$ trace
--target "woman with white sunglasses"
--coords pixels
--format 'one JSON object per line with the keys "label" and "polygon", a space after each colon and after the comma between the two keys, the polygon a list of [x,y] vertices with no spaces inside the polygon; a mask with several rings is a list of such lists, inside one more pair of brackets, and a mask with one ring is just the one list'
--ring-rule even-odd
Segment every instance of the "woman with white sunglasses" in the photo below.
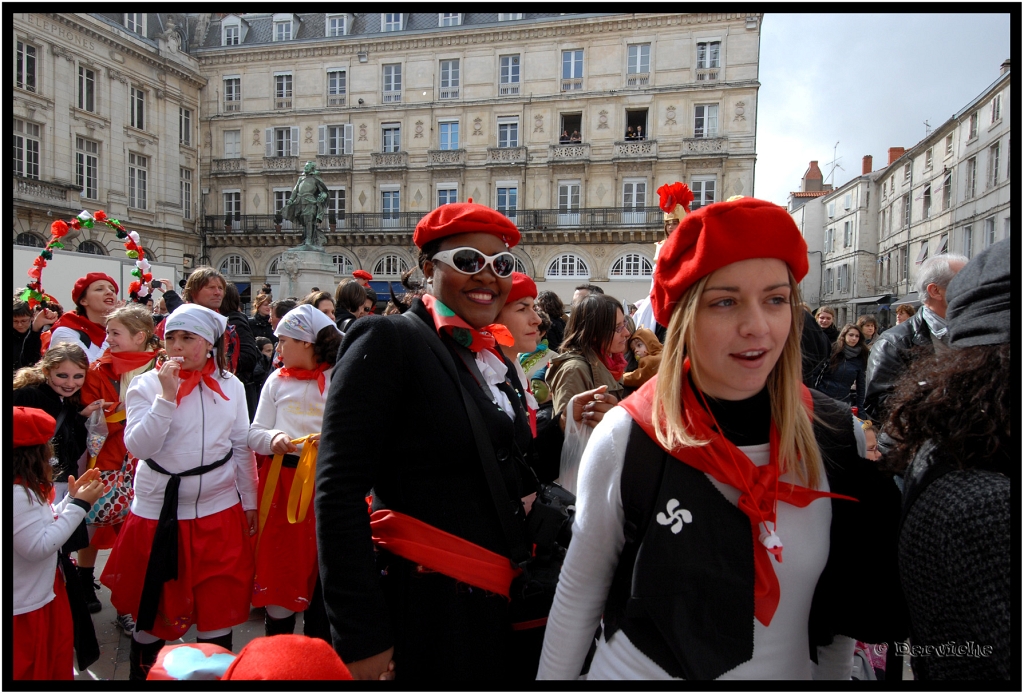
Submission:
{"label": "woman with white sunglasses", "polygon": [[[513,574],[503,520],[522,530],[525,514],[521,498],[533,491],[525,457],[532,440],[523,387],[499,346],[514,344],[510,332],[495,321],[511,290],[515,258],[509,251],[521,238],[517,227],[499,212],[471,202],[442,205],[418,223],[413,240],[421,251],[419,264],[427,283],[427,293],[400,316],[372,317],[354,323],[343,341],[325,410],[317,468],[315,505],[321,577],[335,648],[356,679],[398,679],[408,682],[467,679],[501,681],[532,675],[514,653],[507,600]],[[501,479],[501,492],[493,495],[482,459],[486,446],[475,439],[474,429],[485,434]],[[368,436],[367,431],[377,429],[383,416],[396,424],[385,436]],[[477,412],[481,426],[472,427],[467,404]],[[371,488],[373,515],[368,515],[366,497]]]}

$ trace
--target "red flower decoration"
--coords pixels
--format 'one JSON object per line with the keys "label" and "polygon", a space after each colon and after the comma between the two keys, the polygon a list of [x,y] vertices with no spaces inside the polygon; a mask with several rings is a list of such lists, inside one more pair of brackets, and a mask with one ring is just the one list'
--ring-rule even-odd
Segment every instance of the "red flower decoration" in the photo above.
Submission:
{"label": "red flower decoration", "polygon": [[41,256],[37,256],[33,262],[33,266],[38,267],[45,267],[46,263],[45,259]]}
{"label": "red flower decoration", "polygon": [[137,293],[141,287],[141,283],[138,281],[133,281],[129,286],[128,290],[129,294]]}
{"label": "red flower decoration", "polygon": [[34,279],[38,281],[41,275],[41,268],[33,266],[35,267],[30,268],[27,273],[29,277]]}
{"label": "red flower decoration", "polygon": [[107,217],[104,211],[100,210],[93,213],[93,220],[100,222],[104,221]]}
{"label": "red flower decoration", "polygon": [[69,229],[68,224],[61,220],[55,220],[51,226],[51,232],[54,237],[60,238],[66,235]]}
{"label": "red flower decoration", "polygon": [[676,182],[672,184],[666,184],[660,187],[657,191],[660,198],[660,207],[665,213],[670,213],[675,209],[676,205],[682,205],[686,212],[690,213],[690,204],[694,199],[694,195],[685,183]]}
{"label": "red flower decoration", "polygon": [[81,224],[80,220],[76,217],[71,219],[70,226],[73,228],[77,230],[81,229]]}

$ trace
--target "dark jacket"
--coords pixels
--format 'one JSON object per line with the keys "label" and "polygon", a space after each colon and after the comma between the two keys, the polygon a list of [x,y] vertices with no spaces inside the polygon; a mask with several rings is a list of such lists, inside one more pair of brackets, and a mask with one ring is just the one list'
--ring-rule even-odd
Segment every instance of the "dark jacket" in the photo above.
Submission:
{"label": "dark jacket", "polygon": [[804,321],[801,338],[803,384],[810,388],[815,387],[816,380],[819,373],[826,368],[831,351],[827,336],[817,323],[811,313],[803,310]]}
{"label": "dark jacket", "polygon": [[876,338],[871,348],[868,360],[863,411],[863,415],[880,424],[884,423],[888,414],[885,403],[894,390],[896,382],[905,374],[916,353],[926,355],[935,353],[931,334],[925,319],[923,309],[906,321],[886,331]]}
{"label": "dark jacket", "polygon": [[551,320],[551,325],[545,337],[548,341],[548,347],[554,352],[558,352],[564,338],[565,322],[563,316],[548,316]]}
{"label": "dark jacket", "polygon": [[347,332],[348,328],[355,321],[355,315],[348,311],[340,307],[336,307],[336,324],[339,330],[343,333]]}
{"label": "dark jacket", "polygon": [[57,420],[62,410],[66,412],[63,422],[51,441],[54,447],[54,455],[59,463],[53,470],[53,482],[66,483],[69,475],[78,476],[78,460],[86,449],[86,418],[77,413],[81,406],[66,398],[62,398],[46,383],[43,383],[13,390],[13,406],[21,406],[42,409]]}
{"label": "dark jacket", "polygon": [[[849,359],[841,355],[834,371],[830,366],[825,369],[820,380],[817,385],[817,390],[835,399],[858,407],[858,411],[863,408],[864,398],[866,364],[863,356]],[[856,385],[856,395],[851,398],[851,389],[852,385]]]}
{"label": "dark jacket", "polygon": [[35,331],[30,327],[24,334],[12,328],[13,334],[12,356],[13,360],[13,372],[23,367],[32,366],[41,358],[41,331]]}
{"label": "dark jacket", "polygon": [[237,367],[235,374],[244,384],[251,382],[253,370],[256,365],[260,353],[255,342],[255,337],[247,319],[241,311],[234,311],[225,315],[229,326],[234,326],[239,339],[239,353]]}
{"label": "dark jacket", "polygon": [[[317,464],[315,503],[320,571],[335,650],[347,663],[377,654],[393,646],[398,677],[410,681],[436,681],[456,679],[506,680],[513,666],[509,650],[508,604],[505,598],[463,585],[440,573],[421,573],[409,562],[382,550],[375,559],[365,498],[372,488],[375,505],[403,513],[507,557],[510,552],[485,478],[459,387],[449,376],[414,324],[405,316],[372,316],[355,321],[343,340],[326,403]],[[512,508],[521,509],[520,498],[529,491],[516,458],[531,445],[529,423],[516,392],[507,389],[518,416],[514,421],[492,404],[455,352],[454,342],[446,341],[463,385],[478,407],[492,442]],[[433,329],[433,321],[418,298],[408,311]],[[390,431],[374,435],[384,417]],[[511,381],[519,383],[510,364]]]}
{"label": "dark jacket", "polygon": [[247,320],[254,338],[259,337],[264,337],[268,339],[276,346],[278,340],[271,325],[268,317],[258,313]]}
{"label": "dark jacket", "polygon": [[830,349],[832,345],[834,345],[839,335],[839,330],[834,323],[827,328],[820,328],[829,341]]}

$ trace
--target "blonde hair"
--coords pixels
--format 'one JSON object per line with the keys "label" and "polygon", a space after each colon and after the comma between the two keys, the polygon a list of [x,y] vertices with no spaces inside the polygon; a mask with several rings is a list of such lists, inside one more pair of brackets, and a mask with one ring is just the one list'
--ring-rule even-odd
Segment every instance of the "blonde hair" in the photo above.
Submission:
{"label": "blonde hair", "polygon": [[[772,420],[779,430],[779,447],[778,456],[780,472],[793,471],[801,483],[811,488],[817,488],[824,473],[820,452],[814,436],[812,421],[802,397],[801,356],[800,340],[803,323],[798,284],[789,271],[791,325],[782,353],[767,379]],[[667,449],[704,446],[710,442],[698,438],[687,429],[683,416],[681,391],[687,347],[696,343],[699,338],[695,330],[695,320],[700,300],[709,276],[705,276],[686,291],[676,305],[667,328],[666,341],[657,382],[652,414],[655,431],[659,443]],[[697,388],[701,388],[700,364],[691,359],[691,374]]]}
{"label": "blonde hair", "polygon": [[[14,374],[13,385],[14,390],[41,384],[47,382],[50,372],[65,361],[71,362],[88,372],[89,364],[88,357],[82,348],[77,344],[69,342],[62,342],[51,346],[34,366],[21,368]],[[73,399],[79,397],[77,391],[72,397]]]}
{"label": "blonde hair", "polygon": [[[136,304],[130,304],[114,310],[106,318],[106,322],[117,321],[133,336],[143,332],[146,336],[146,340],[139,351],[159,350],[160,342],[154,333],[154,324],[151,312],[143,306]],[[120,384],[120,393],[124,394],[134,377],[153,368],[156,362],[155,358],[146,364],[122,374]]]}

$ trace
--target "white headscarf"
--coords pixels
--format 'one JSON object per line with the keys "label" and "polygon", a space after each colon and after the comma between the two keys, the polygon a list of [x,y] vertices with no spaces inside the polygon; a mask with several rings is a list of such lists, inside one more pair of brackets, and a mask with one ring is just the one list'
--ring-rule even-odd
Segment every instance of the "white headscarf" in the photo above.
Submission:
{"label": "white headscarf", "polygon": [[329,325],[337,330],[337,326],[332,319],[317,308],[311,305],[303,304],[289,311],[280,321],[274,332],[277,337],[284,336],[305,342],[315,343],[319,332]]}
{"label": "white headscarf", "polygon": [[227,328],[227,319],[215,311],[194,303],[185,303],[180,306],[166,318],[164,329],[164,335],[176,330],[185,330],[201,337],[208,342],[214,345]]}

